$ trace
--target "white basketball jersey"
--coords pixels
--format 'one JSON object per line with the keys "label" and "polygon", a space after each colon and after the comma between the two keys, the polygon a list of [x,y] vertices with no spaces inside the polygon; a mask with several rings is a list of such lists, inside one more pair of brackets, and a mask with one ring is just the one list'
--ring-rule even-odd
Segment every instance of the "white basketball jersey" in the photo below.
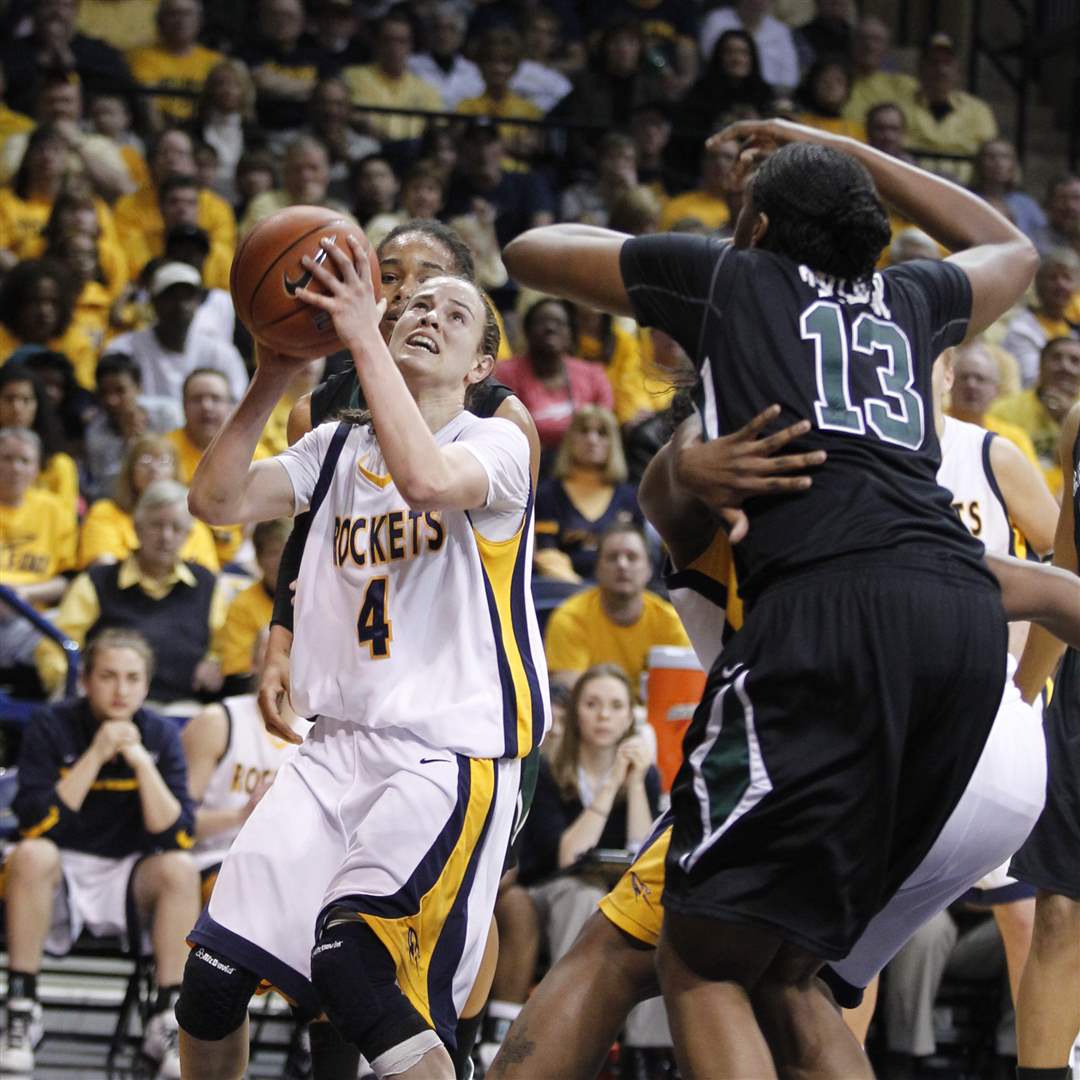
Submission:
{"label": "white basketball jersey", "polygon": [[[550,723],[546,663],[531,596],[532,500],[527,439],[513,424],[498,418],[481,419],[463,411],[434,435],[440,447],[455,442],[469,449],[489,475],[487,505],[473,512],[411,510],[387,472],[372,427],[356,425],[347,436],[328,491],[313,520],[303,555],[295,597],[291,684],[292,704],[303,716],[321,715],[370,728],[401,728],[434,747],[481,758],[519,757],[538,746]],[[309,504],[337,424],[323,424],[277,458],[292,478],[298,512]]]}
{"label": "white basketball jersey", "polygon": [[[260,781],[270,780],[284,761],[296,751],[296,747],[272,736],[266,730],[258,710],[255,694],[225,698],[222,703],[229,717],[229,740],[227,748],[210,779],[201,803],[203,809],[242,809]],[[199,871],[221,862],[238,832],[238,828],[219,833],[197,842],[192,853]],[[299,734],[305,735],[310,727],[309,722],[298,719],[293,726]]]}
{"label": "white basketball jersey", "polygon": [[941,440],[942,462],[937,475],[938,483],[953,493],[953,506],[972,535],[983,542],[987,552],[997,555],[1010,555],[1014,552],[1013,534],[1004,499],[993,473],[990,462],[990,444],[996,436],[982,427],[946,416]]}

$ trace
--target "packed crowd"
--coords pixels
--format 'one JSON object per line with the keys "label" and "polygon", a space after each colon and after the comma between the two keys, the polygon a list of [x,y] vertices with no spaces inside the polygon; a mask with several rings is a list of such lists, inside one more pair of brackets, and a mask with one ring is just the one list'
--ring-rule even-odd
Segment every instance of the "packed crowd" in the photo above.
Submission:
{"label": "packed crowd", "polygon": [[[962,89],[957,46],[942,32],[925,42],[913,74],[899,70],[886,25],[839,0],[702,4],[692,0],[352,3],[347,0],[269,0],[204,8],[200,0],[14,0],[5,7],[0,101],[0,580],[85,650],[85,698],[53,707],[24,740],[20,819],[29,840],[46,836],[89,857],[130,860],[138,905],[150,921],[161,989],[147,1047],[170,1070],[176,1050],[170,1010],[183,961],[183,938],[227,842],[257,803],[284,747],[263,747],[253,699],[289,521],[210,527],[188,513],[186,485],[250,378],[256,350],[227,293],[235,245],[256,222],[287,205],[322,204],[356,220],[379,249],[383,292],[393,300],[422,280],[404,248],[421,233],[436,266],[469,264],[497,310],[501,337],[495,375],[529,411],[540,443],[534,571],[554,700],[563,719],[547,744],[517,880],[496,908],[503,944],[484,1039],[493,1048],[529,992],[540,956],[559,959],[604,890],[593,875],[560,875],[591,848],[634,849],[663,801],[654,740],[639,725],[650,649],[690,646],[675,609],[664,599],[659,541],[639,509],[636,483],[673,426],[685,356],[666,334],[518,287],[502,264],[502,247],[531,226],[573,221],[639,235],[662,230],[730,235],[742,201],[735,143],[703,143],[732,119],[776,115],[843,135],[956,179],[1001,211],[1037,244],[1041,259],[1031,296],[973,343],[954,351],[948,414],[998,433],[1018,448],[1044,505],[1063,491],[1057,451],[1063,418],[1080,396],[1080,177],[1062,173],[1042,192],[1025,191],[1016,154],[986,103]],[[26,911],[47,909],[61,869],[54,848],[22,848],[8,867],[9,997],[31,1001],[49,926]],[[933,1055],[932,1001],[958,931],[941,921],[890,983],[885,1014],[889,1048],[907,1059]],[[68,655],[24,618],[0,605],[0,683],[20,700],[57,701],[64,691]],[[352,363],[344,353],[305,366],[266,425],[256,457],[276,455],[290,443],[290,415],[320,381]],[[121,695],[127,721],[143,706],[192,721],[142,731],[157,758],[93,738],[93,724],[113,714]],[[947,254],[895,212],[881,266]],[[660,1051],[669,1043],[661,1009],[631,1021],[629,1045]],[[1052,545],[1042,512],[1031,511],[1026,543],[1040,555]],[[80,807],[48,822],[58,775]],[[123,930],[124,890],[115,913],[90,929]],[[990,922],[980,924],[994,968],[1001,945]],[[153,801],[133,796],[132,772],[153,790]],[[72,745],[65,723],[87,736]]]}

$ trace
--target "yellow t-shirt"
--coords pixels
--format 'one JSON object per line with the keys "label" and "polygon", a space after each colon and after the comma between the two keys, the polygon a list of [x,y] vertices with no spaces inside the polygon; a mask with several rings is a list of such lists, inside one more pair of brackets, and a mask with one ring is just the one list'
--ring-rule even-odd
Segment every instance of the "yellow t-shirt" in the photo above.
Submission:
{"label": "yellow t-shirt", "polygon": [[0,139],[12,134],[28,133],[35,127],[35,123],[30,117],[9,108],[6,104],[0,103]]}
{"label": "yellow t-shirt", "polygon": [[1038,397],[1034,387],[995,401],[988,411],[986,422],[989,428],[989,420],[1000,420],[1019,427],[1029,436],[1045,478],[1054,498],[1059,498],[1062,492],[1063,478],[1058,457],[1058,445],[1060,437],[1060,426],[1051,416]]}
{"label": "yellow t-shirt", "polygon": [[[127,258],[129,273],[135,278],[149,260],[163,254],[165,243],[165,225],[160,208],[156,189],[149,185],[116,201],[114,213],[121,244]],[[197,224],[207,232],[212,245],[219,244],[231,253],[235,250],[236,236],[236,220],[231,206],[218,195],[206,189],[199,191],[199,200]]]}
{"label": "yellow t-shirt", "polygon": [[661,230],[668,230],[681,219],[690,217],[697,218],[710,230],[720,229],[730,221],[730,210],[726,201],[701,190],[693,190],[674,197],[667,202],[662,211],[659,226]]}
{"label": "yellow t-shirt", "polygon": [[[614,340],[614,350],[605,370],[613,390],[615,414],[620,424],[625,424],[641,412],[655,412],[666,407],[674,393],[669,381],[665,382],[649,374],[642,348],[642,338],[615,325],[612,329]],[[590,335],[581,334],[579,338],[580,355],[586,360],[599,361],[600,341]]]}
{"label": "yellow t-shirt", "polygon": [[227,676],[249,674],[253,669],[253,651],[258,634],[269,625],[273,609],[273,598],[262,581],[258,581],[237,594],[230,605],[214,651],[220,657],[223,674]]}
{"label": "yellow t-shirt", "polygon": [[[901,103],[907,122],[906,144],[912,149],[932,154],[937,151],[957,155],[974,155],[983,143],[996,137],[998,133],[997,121],[990,107],[980,99],[961,91],[954,91],[950,97],[951,111],[939,120],[926,105],[921,94],[918,90],[911,98]],[[972,177],[972,162],[920,157],[919,165],[966,184]]]}
{"label": "yellow t-shirt", "polygon": [[[435,87],[423,79],[409,72],[396,79],[387,78],[374,64],[344,67],[342,77],[349,88],[352,103],[357,109],[367,105],[425,110],[439,112],[443,111],[444,105],[441,95]],[[422,117],[372,113],[365,117],[372,130],[381,138],[392,141],[420,138],[427,121]]]}
{"label": "yellow t-shirt", "polygon": [[642,614],[634,625],[620,626],[611,621],[602,608],[599,588],[593,587],[571,596],[550,615],[545,634],[545,650],[549,670],[581,672],[598,663],[617,663],[626,673],[636,694],[640,694],[640,678],[646,666],[649,648],[658,645],[689,646],[689,641],[675,608],[668,602],[648,591],[644,593]]}
{"label": "yellow t-shirt", "polygon": [[106,41],[118,50],[124,51],[151,44],[157,38],[156,15],[160,0],[80,0],[78,7],[77,27],[80,32]]}
{"label": "yellow t-shirt", "polygon": [[877,104],[892,103],[902,106],[913,97],[918,87],[918,81],[910,75],[893,72],[878,71],[870,75],[855,78],[849,99],[843,111],[846,118],[861,124],[865,124],[867,112]]}
{"label": "yellow t-shirt", "polygon": [[[77,380],[86,389],[93,390],[95,385],[95,374],[98,355],[91,341],[80,327],[73,322],[64,334],[45,343],[50,350],[64,353],[73,364]],[[6,326],[0,323],[0,364],[4,363],[14,351],[25,343],[10,332]]]}
{"label": "yellow t-shirt", "polygon": [[[135,81],[141,85],[161,89],[172,88],[199,93],[207,77],[212,69],[225,58],[223,54],[197,44],[185,55],[175,55],[159,45],[148,47],[135,49],[128,53],[128,63]],[[163,116],[170,120],[188,121],[194,113],[194,98],[155,96],[151,99]]]}
{"label": "yellow t-shirt", "polygon": [[71,515],[74,521],[78,514],[79,486],[77,466],[73,458],[65,452],[57,452],[52,455],[41,470],[34,485],[36,489],[49,492],[58,497]]}
{"label": "yellow t-shirt", "polygon": [[62,500],[52,493],[32,488],[27,493],[20,507],[14,508],[0,504],[0,580],[9,585],[40,584],[74,567],[76,550],[76,520]]}
{"label": "yellow t-shirt", "polygon": [[[98,560],[107,559],[122,561],[138,547],[138,541],[132,516],[121,509],[113,500],[103,499],[93,503],[83,523],[79,537],[77,568],[82,570]],[[205,523],[195,520],[188,539],[179,554],[182,560],[196,562],[215,573],[220,569],[213,535]]]}
{"label": "yellow t-shirt", "polygon": [[802,124],[837,135],[849,137],[865,143],[866,135],[864,124],[858,121],[845,117],[828,117],[810,113],[801,113],[796,116],[796,121]]}
{"label": "yellow t-shirt", "polygon": [[[467,116],[491,116],[501,120],[526,119],[535,120],[543,117],[543,110],[527,99],[512,92],[497,100],[486,94],[461,100],[455,109],[459,114]],[[499,134],[509,155],[528,156],[539,146],[539,129],[508,123],[499,123],[498,128]]]}

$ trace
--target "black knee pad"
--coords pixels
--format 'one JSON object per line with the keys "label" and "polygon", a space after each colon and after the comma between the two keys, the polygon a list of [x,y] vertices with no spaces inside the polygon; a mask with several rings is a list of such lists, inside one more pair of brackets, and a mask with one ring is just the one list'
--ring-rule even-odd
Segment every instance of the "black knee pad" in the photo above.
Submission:
{"label": "black knee pad", "polygon": [[197,944],[189,954],[185,967],[181,991],[175,1007],[175,1015],[181,1028],[195,1038],[206,1041],[219,1041],[240,1027],[246,1017],[248,1004],[259,984],[259,977],[238,965],[233,961]]}
{"label": "black knee pad", "polygon": [[369,1061],[431,1027],[399,989],[393,957],[367,924],[351,913],[341,913],[343,921],[335,922],[335,912],[331,912],[312,952],[311,969],[312,981],[330,1021],[346,1039],[356,1045]]}

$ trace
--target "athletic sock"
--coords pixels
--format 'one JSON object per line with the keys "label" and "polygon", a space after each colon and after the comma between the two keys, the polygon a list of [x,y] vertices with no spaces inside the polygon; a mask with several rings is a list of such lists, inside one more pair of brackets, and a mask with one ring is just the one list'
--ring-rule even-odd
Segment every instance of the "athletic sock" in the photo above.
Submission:
{"label": "athletic sock", "polygon": [[37,1001],[37,973],[21,972],[11,970],[8,974],[8,988],[7,997],[9,1001],[17,999]]}
{"label": "athletic sock", "polygon": [[459,1018],[456,1028],[456,1048],[453,1058],[457,1080],[461,1080],[468,1075],[467,1070],[468,1062],[484,1019],[484,1011],[482,1010],[475,1015],[467,1018]]}
{"label": "athletic sock", "polygon": [[512,1024],[523,1008],[523,1004],[496,1000],[491,1000],[488,1005],[482,1027],[482,1042],[502,1043]]}
{"label": "athletic sock", "polygon": [[1017,1080],[1070,1080],[1071,1074],[1071,1067],[1067,1064],[1061,1067],[1043,1068],[1035,1068],[1018,1066],[1016,1072]]}
{"label": "athletic sock", "polygon": [[156,1015],[168,1010],[172,1012],[181,989],[179,983],[168,986],[162,986],[158,988],[156,995],[152,1014]]}
{"label": "athletic sock", "polygon": [[309,1028],[312,1064],[312,1080],[355,1080],[359,1071],[360,1050],[354,1045],[346,1041],[332,1024],[323,1020],[310,1023]]}

